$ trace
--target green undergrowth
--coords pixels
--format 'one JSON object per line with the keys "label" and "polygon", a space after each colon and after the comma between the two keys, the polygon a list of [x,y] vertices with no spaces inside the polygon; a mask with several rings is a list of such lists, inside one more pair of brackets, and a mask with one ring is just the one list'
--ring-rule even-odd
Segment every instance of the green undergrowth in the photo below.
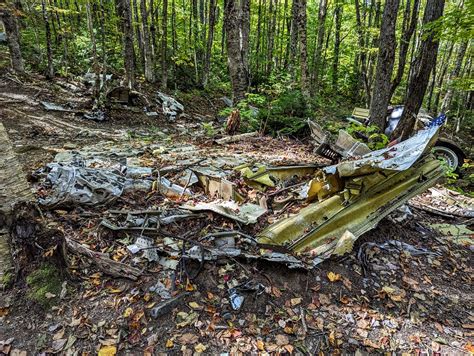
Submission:
{"label": "green undergrowth", "polygon": [[28,298],[36,302],[46,308],[50,307],[56,301],[61,291],[62,280],[60,272],[54,265],[48,263],[44,263],[37,269],[30,273],[26,279],[27,284],[29,289],[27,295]]}

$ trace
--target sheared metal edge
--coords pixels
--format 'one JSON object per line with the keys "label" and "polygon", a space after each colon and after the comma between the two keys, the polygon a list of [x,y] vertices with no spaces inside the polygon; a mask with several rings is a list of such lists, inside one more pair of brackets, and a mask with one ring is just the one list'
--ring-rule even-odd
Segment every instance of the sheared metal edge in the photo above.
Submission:
{"label": "sheared metal edge", "polygon": [[[364,193],[352,202],[345,202],[340,193],[319,203],[312,204],[296,215],[273,224],[262,232],[259,237],[259,242],[278,244],[286,244],[289,249],[297,252],[301,252],[310,249],[312,253],[318,255],[334,250],[339,239],[345,231],[349,231],[357,238],[377,225],[380,220],[414,196],[434,185],[443,173],[440,163],[431,155],[424,157],[409,169],[391,174],[384,180],[371,187],[368,192]],[[313,220],[306,221],[302,216],[312,215]],[[315,226],[315,217],[324,220]]]}

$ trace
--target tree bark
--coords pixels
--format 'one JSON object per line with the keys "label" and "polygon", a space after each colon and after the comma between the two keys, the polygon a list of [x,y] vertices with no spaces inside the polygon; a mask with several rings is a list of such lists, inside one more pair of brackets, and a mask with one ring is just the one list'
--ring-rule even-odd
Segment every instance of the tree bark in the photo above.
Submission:
{"label": "tree bark", "polygon": [[131,89],[135,87],[135,55],[133,43],[133,37],[132,17],[130,5],[130,0],[117,0],[117,9],[119,17],[120,17],[123,41],[123,49],[124,63],[126,75],[127,86]]}
{"label": "tree bark", "polygon": [[97,47],[95,35],[94,31],[93,20],[91,13],[90,4],[90,0],[86,4],[86,8],[87,24],[90,37],[92,46],[92,68],[95,75],[95,80],[93,94],[97,104],[98,97],[99,99],[100,82],[99,77],[100,79],[100,71],[98,62],[97,51]]}
{"label": "tree bark", "polygon": [[318,19],[318,24],[317,41],[314,52],[313,61],[313,68],[314,90],[314,94],[317,92],[319,84],[320,76],[320,69],[322,53],[323,44],[325,35],[325,24],[327,12],[327,8],[328,4],[327,0],[320,0],[319,4]]}
{"label": "tree bark", "polygon": [[395,31],[397,16],[399,4],[399,0],[386,0],[380,31],[380,44],[375,79],[370,110],[370,120],[374,123],[383,131],[385,127],[387,110],[388,105],[390,100],[391,78],[395,60],[395,48],[396,44]]}
{"label": "tree bark", "polygon": [[144,62],[145,53],[144,55],[143,36],[140,24],[138,6],[137,0],[131,0],[133,8],[133,14],[132,18],[134,18],[134,22],[132,22],[132,28],[134,27],[135,29],[139,52],[139,54],[138,58],[136,58],[137,63],[137,68],[139,68],[143,65],[144,65],[145,60]]}
{"label": "tree bark", "polygon": [[248,90],[249,82],[248,52],[250,24],[250,0],[225,0],[224,22],[229,73],[232,84],[234,105],[245,98],[245,94]]}
{"label": "tree bark", "polygon": [[309,89],[308,66],[307,65],[307,39],[306,22],[307,18],[306,13],[306,0],[293,0],[293,6],[296,6],[296,26],[297,30],[299,47],[300,55],[301,89],[303,94],[307,99],[310,96]]}
{"label": "tree bark", "polygon": [[392,136],[403,140],[410,136],[414,128],[416,117],[421,106],[428,83],[430,74],[433,67],[436,63],[439,41],[433,29],[426,28],[426,25],[430,24],[438,19],[442,16],[444,8],[444,0],[428,0],[424,11],[423,24],[425,31],[423,35],[418,54],[415,60],[413,74],[408,89],[407,99],[401,119]]}
{"label": "tree bark", "polygon": [[47,62],[46,77],[47,79],[51,79],[54,77],[53,58],[51,42],[51,36],[50,25],[45,0],[42,0],[42,14],[45,25],[46,46],[47,50]]}
{"label": "tree bark", "polygon": [[161,53],[161,88],[165,91],[167,88],[168,77],[167,56],[167,35],[168,13],[168,0],[163,0],[162,19],[162,30]]}
{"label": "tree bark", "polygon": [[342,4],[337,0],[336,1],[336,6],[334,11],[335,23],[335,29],[334,50],[333,65],[332,78],[332,82],[333,92],[337,92],[338,73],[339,61],[339,56],[341,40],[342,13]]}
{"label": "tree bark", "polygon": [[212,52],[212,48],[214,37],[214,31],[216,19],[216,0],[210,0],[209,8],[208,23],[208,31],[206,47],[206,51],[204,65],[202,83],[203,87],[206,87],[208,82],[209,76],[211,56]]}
{"label": "tree bark", "polygon": [[140,6],[142,21],[142,34],[144,53],[144,72],[146,81],[150,83],[154,83],[154,76],[152,48],[152,44],[150,38],[150,33],[148,25],[148,14],[146,6],[146,0],[141,0]]}
{"label": "tree bark", "polygon": [[465,39],[460,45],[458,51],[454,68],[450,74],[449,80],[447,85],[448,87],[444,97],[441,107],[441,112],[446,112],[449,108],[453,97],[454,89],[452,85],[454,80],[459,76],[461,70],[462,64],[469,42]]}
{"label": "tree bark", "polygon": [[358,35],[358,42],[360,53],[360,70],[359,79],[363,84],[366,96],[366,104],[369,104],[371,101],[371,97],[370,86],[368,81],[367,72],[367,56],[365,48],[365,43],[366,43],[363,31],[360,8],[359,0],[355,0],[356,20],[356,24]]}
{"label": "tree bark", "polygon": [[[410,41],[413,34],[416,28],[416,25],[418,20],[418,16],[420,0],[414,0],[413,6],[409,23],[406,27],[403,33],[401,38],[399,51],[397,72],[395,77],[391,84],[390,97],[391,98],[402,79],[404,72]],[[408,15],[410,8],[410,0],[407,1],[405,16],[409,16]]]}
{"label": "tree bark", "polygon": [[9,10],[7,7],[0,9],[0,21],[3,22],[7,38],[8,47],[9,47],[11,63],[12,67],[16,72],[20,73],[24,73],[24,64],[21,51],[20,40],[20,34],[18,28],[18,23],[15,15],[14,14],[14,8]]}

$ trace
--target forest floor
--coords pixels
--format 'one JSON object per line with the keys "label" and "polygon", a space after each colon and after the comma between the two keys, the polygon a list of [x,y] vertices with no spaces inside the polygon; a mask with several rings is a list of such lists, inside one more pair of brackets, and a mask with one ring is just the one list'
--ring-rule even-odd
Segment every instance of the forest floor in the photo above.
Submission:
{"label": "forest floor", "polygon": [[[430,229],[433,223],[461,224],[464,219],[443,217],[412,208],[412,215],[398,222],[387,217],[374,229],[357,240],[352,252],[343,257],[326,260],[313,269],[290,269],[280,263],[235,257],[185,266],[179,278],[157,262],[138,261],[126,251],[129,235],[106,232],[99,226],[103,218],[110,218],[109,208],[91,206],[86,208],[71,207],[45,210],[43,218],[47,227],[77,238],[92,249],[110,254],[114,260],[144,266],[142,275],[136,280],[113,277],[76,257],[69,261],[69,272],[60,271],[59,287],[40,302],[31,297],[32,282],[21,279],[13,287],[0,292],[0,354],[77,353],[109,355],[135,353],[251,353],[385,352],[390,351],[417,354],[469,354],[474,352],[474,296],[472,290],[473,255],[472,244],[463,245]],[[107,121],[97,122],[84,119],[73,113],[46,111],[40,101],[71,105],[76,111],[90,107],[91,101],[82,91],[74,92],[60,83],[48,86],[40,79],[25,83],[4,75],[0,81],[0,120],[5,126],[29,180],[37,187],[33,172],[52,161],[56,154],[103,143],[112,146],[145,149],[144,160],[152,160],[153,154],[146,150],[147,146],[192,147],[214,158],[245,155],[253,159],[282,164],[323,163],[323,159],[312,154],[310,145],[304,142],[263,137],[217,147],[201,124],[203,120],[213,122],[218,101],[196,98],[184,104],[187,117],[170,123],[162,116],[150,117],[141,112],[126,110],[113,110]],[[132,192],[117,200],[110,209],[139,210],[173,207],[174,201],[161,196]],[[236,224],[208,213],[203,219],[190,219],[170,227],[171,232],[184,237],[188,231],[207,230],[214,228],[236,228]],[[170,293],[183,296],[170,310],[155,318],[151,311],[167,297],[149,289],[160,280]],[[250,281],[257,291],[246,291],[242,307],[236,312],[229,304],[229,288]],[[417,254],[403,248],[386,248],[388,241],[404,242],[425,253]],[[200,271],[194,279],[182,278],[194,271]],[[258,224],[245,230],[251,235],[259,228]]]}

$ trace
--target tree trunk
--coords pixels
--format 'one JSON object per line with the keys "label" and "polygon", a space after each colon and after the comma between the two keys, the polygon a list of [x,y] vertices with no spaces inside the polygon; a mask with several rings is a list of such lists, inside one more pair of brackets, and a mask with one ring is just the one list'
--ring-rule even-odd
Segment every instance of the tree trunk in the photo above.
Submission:
{"label": "tree trunk", "polygon": [[206,47],[206,51],[204,65],[202,83],[203,87],[206,87],[208,82],[209,76],[211,56],[212,52],[212,48],[214,37],[214,31],[216,19],[216,0],[210,0],[208,20],[208,31]]}
{"label": "tree trunk", "polygon": [[[413,130],[417,115],[422,103],[423,99],[429,80],[429,76],[436,61],[439,43],[435,31],[429,27],[423,35],[419,50],[414,64],[413,75],[409,84],[407,98],[401,119],[392,136],[403,140],[410,136]],[[444,0],[428,0],[425,8],[423,20],[423,28],[440,18],[442,16],[444,8]]]}
{"label": "tree trunk", "polygon": [[391,79],[395,58],[395,48],[396,44],[395,31],[397,16],[399,4],[399,0],[386,0],[380,32],[380,44],[375,79],[370,110],[370,119],[383,131],[385,128],[387,109],[390,99]]}
{"label": "tree trunk", "polygon": [[318,24],[317,41],[314,52],[313,61],[313,68],[314,90],[314,94],[316,94],[319,85],[320,75],[320,69],[322,53],[323,44],[325,35],[325,23],[327,12],[327,8],[328,4],[327,0],[320,0],[319,4],[318,19]]}
{"label": "tree trunk", "polygon": [[[399,51],[397,72],[395,77],[391,84],[390,97],[391,98],[402,79],[404,72],[410,41],[413,34],[416,28],[416,25],[418,20],[418,16],[420,0],[414,0],[413,6],[409,23],[406,27],[403,33],[401,38]],[[411,2],[407,1],[407,8],[405,14],[407,18],[410,8],[409,3]]]}
{"label": "tree trunk", "polygon": [[288,61],[290,72],[291,73],[295,72],[294,71],[294,66],[295,58],[297,58],[297,41],[298,37],[297,28],[297,6],[296,8],[294,1],[291,10],[292,13],[291,18],[290,26],[289,47],[289,57]]}
{"label": "tree trunk", "polygon": [[6,33],[12,67],[16,72],[20,73],[24,73],[24,64],[21,51],[20,42],[20,33],[19,33],[17,20],[14,14],[14,9],[11,10],[5,7],[6,8],[0,9],[0,21],[3,22]]}
{"label": "tree trunk", "polygon": [[92,46],[92,68],[95,75],[95,80],[93,92],[93,96],[97,103],[99,96],[100,81],[99,79],[100,75],[100,71],[98,62],[97,51],[97,47],[95,35],[94,31],[93,20],[91,13],[90,4],[90,0],[86,4],[87,24],[91,42]]}
{"label": "tree trunk", "polygon": [[132,17],[130,5],[130,0],[117,0],[117,10],[121,21],[121,25],[123,37],[123,49],[124,63],[126,75],[127,86],[131,89],[135,87],[135,55],[133,41],[133,36]]}
{"label": "tree trunk", "polygon": [[245,98],[245,94],[248,90],[249,82],[248,54],[250,23],[250,0],[226,0],[224,13],[225,15],[224,24],[226,36],[227,53],[229,73],[232,84],[234,105]]}
{"label": "tree trunk", "polygon": [[42,12],[43,18],[45,25],[46,45],[47,51],[47,62],[46,77],[47,79],[51,79],[54,77],[53,58],[51,42],[51,35],[50,26],[45,0],[42,0]]}
{"label": "tree trunk", "polygon": [[141,0],[140,7],[141,11],[142,23],[142,30],[144,54],[144,72],[146,81],[150,83],[154,82],[153,58],[152,53],[152,44],[150,38],[150,33],[148,25],[148,13],[146,7],[146,0]]}
{"label": "tree trunk", "polygon": [[294,0],[293,6],[296,6],[296,24],[299,42],[300,58],[301,82],[301,88],[303,95],[307,98],[309,98],[309,80],[308,76],[307,55],[307,45],[306,16],[306,0]]}
{"label": "tree trunk", "polygon": [[161,80],[161,88],[166,91],[167,87],[168,76],[167,59],[167,40],[168,8],[168,0],[163,0],[162,19],[162,30],[161,53],[161,73],[162,71]]}
{"label": "tree trunk", "polygon": [[367,72],[367,56],[365,48],[365,43],[366,43],[363,31],[360,8],[359,0],[355,0],[356,20],[356,24],[358,35],[358,42],[360,53],[360,73],[359,77],[364,86],[366,97],[366,104],[368,105],[371,101],[371,97],[370,86],[368,81]]}
{"label": "tree trunk", "polygon": [[436,77],[435,85],[438,89],[435,95],[434,104],[430,107],[435,111],[437,111],[439,104],[440,99],[443,89],[443,83],[445,82],[446,76],[451,58],[454,47],[454,42],[450,42],[448,51],[444,53],[441,62],[439,66],[440,68],[439,72]]}
{"label": "tree trunk", "polygon": [[333,92],[337,92],[338,73],[339,57],[341,39],[340,34],[341,36],[342,16],[342,4],[337,0],[336,1],[336,5],[334,13],[335,19],[335,31],[334,50],[333,65],[332,78],[332,82]]}
{"label": "tree trunk", "polygon": [[137,67],[140,68],[143,64],[144,66],[145,59],[144,61],[145,53],[144,55],[143,36],[140,24],[138,8],[137,0],[131,0],[132,2],[133,10],[133,14],[132,18],[134,18],[134,22],[132,22],[132,29],[134,26],[135,30],[138,44],[139,54]]}
{"label": "tree trunk", "polygon": [[446,112],[449,108],[453,97],[454,89],[452,85],[454,80],[459,76],[461,70],[462,64],[469,42],[466,40],[460,44],[457,55],[455,65],[450,75],[448,83],[448,87],[442,102],[441,108],[441,112]]}

